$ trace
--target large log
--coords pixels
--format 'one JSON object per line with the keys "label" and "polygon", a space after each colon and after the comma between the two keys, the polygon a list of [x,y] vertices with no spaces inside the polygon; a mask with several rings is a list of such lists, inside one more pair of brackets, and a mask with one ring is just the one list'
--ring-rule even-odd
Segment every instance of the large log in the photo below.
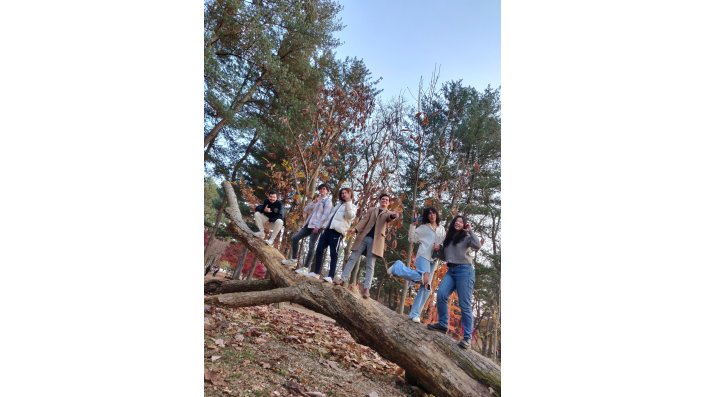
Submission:
{"label": "large log", "polygon": [[282,288],[265,291],[255,292],[246,292],[222,294],[206,297],[205,300],[208,303],[215,303],[224,306],[238,307],[255,306],[283,302],[289,302],[296,301],[298,290],[295,286]]}
{"label": "large log", "polygon": [[269,290],[277,287],[270,279],[266,279],[262,280],[204,280],[204,294],[218,294],[238,292],[248,292]]}
{"label": "large log", "polygon": [[[210,296],[206,298],[210,303],[227,306],[237,306],[263,304],[279,301],[291,301],[334,319],[353,336],[358,343],[369,346],[385,358],[395,363],[406,370],[410,378],[415,379],[419,386],[437,396],[479,396],[488,397],[501,392],[501,379],[499,366],[489,359],[470,349],[463,350],[450,338],[437,332],[427,330],[424,326],[408,321],[405,317],[371,299],[362,299],[360,295],[347,289],[299,275],[290,271],[280,263],[283,257],[277,250],[265,244],[264,240],[256,237],[241,217],[233,188],[227,181],[223,185],[228,202],[226,212],[232,221],[228,228],[251,250],[269,271],[270,279],[278,288],[274,290]],[[232,295],[247,295],[236,300]]]}

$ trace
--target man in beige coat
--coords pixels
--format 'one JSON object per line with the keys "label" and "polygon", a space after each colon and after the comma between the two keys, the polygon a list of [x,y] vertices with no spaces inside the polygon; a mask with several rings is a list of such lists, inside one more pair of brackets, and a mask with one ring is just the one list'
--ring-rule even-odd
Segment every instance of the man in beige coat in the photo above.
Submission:
{"label": "man in beige coat", "polygon": [[353,268],[360,255],[364,252],[367,259],[366,261],[365,276],[363,283],[363,298],[369,298],[369,292],[374,274],[374,270],[375,262],[377,257],[383,257],[385,248],[385,241],[387,224],[397,218],[400,214],[394,211],[387,210],[390,203],[390,196],[384,192],[379,198],[379,207],[372,208],[362,217],[355,227],[348,231],[358,234],[353,245],[351,255],[345,266],[341,276],[342,280],[336,280],[335,285],[341,285],[348,281]]}

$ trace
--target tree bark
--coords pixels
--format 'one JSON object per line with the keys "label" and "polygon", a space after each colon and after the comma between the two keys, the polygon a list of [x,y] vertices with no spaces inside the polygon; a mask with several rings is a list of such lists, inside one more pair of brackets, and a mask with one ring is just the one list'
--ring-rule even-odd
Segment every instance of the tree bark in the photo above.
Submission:
{"label": "tree bark", "polygon": [[[235,181],[236,176],[239,169],[241,165],[244,161],[249,155],[256,142],[259,140],[259,129],[256,129],[250,142],[243,155],[234,165],[231,173],[230,180]],[[226,201],[224,197],[221,205],[218,210],[215,222],[208,237],[208,241],[206,245],[205,251],[207,251],[210,245],[212,240],[216,237],[217,230],[219,226],[222,219],[223,211],[227,204],[227,199]],[[213,143],[212,140],[209,145]]]}
{"label": "tree bark", "polygon": [[248,281],[236,280],[209,280],[204,282],[204,294],[218,294],[238,292],[248,292],[270,290],[276,288],[276,286],[270,279],[265,279],[263,280],[252,280]]}
{"label": "tree bark", "polygon": [[404,368],[418,383],[421,387],[437,396],[492,396],[491,387],[497,395],[501,389],[500,367],[489,359],[472,350],[462,350],[449,337],[410,322],[402,316],[372,299],[362,299],[360,295],[341,287],[302,276],[290,271],[279,262],[284,258],[279,252],[254,235],[241,216],[233,188],[228,182],[223,182],[228,204],[226,212],[232,221],[229,226],[230,231],[252,251],[268,270],[271,280],[278,288],[270,291],[246,292],[209,296],[204,299],[211,303],[228,306],[240,306],[259,305],[285,301],[294,302],[336,320],[338,324],[349,332],[358,343],[369,346],[382,356]]}
{"label": "tree bark", "polygon": [[226,200],[223,200],[223,202],[219,208],[217,214],[214,225],[211,229],[208,238],[208,240],[204,249],[204,253],[207,252],[209,247],[210,247],[211,243],[216,237],[218,227],[222,219],[223,211],[226,205]]}
{"label": "tree bark", "polygon": [[[419,174],[419,170],[421,166],[422,154],[423,147],[420,142],[418,146],[418,157],[417,161],[415,165],[416,169],[413,192],[412,201],[412,208],[411,212],[412,216],[416,213],[416,203],[418,186]],[[404,313],[405,302],[409,285],[409,280],[403,280],[403,286],[402,295],[397,310],[400,314]],[[411,259],[413,254],[414,242],[409,241],[408,247],[408,251],[406,267],[410,267],[411,263]],[[419,132],[419,136],[422,136],[423,131]]]}
{"label": "tree bark", "polygon": [[299,289],[296,285],[291,287],[277,288],[272,290],[253,292],[244,292],[223,294],[208,296],[204,299],[208,303],[218,304],[222,306],[238,307],[255,306],[283,302],[297,302],[298,299]]}
{"label": "tree bark", "polygon": [[236,269],[235,271],[234,278],[239,281],[242,271],[247,255],[249,251],[247,248],[244,248],[240,259]]}
{"label": "tree bark", "polygon": [[250,268],[246,277],[246,280],[251,280],[255,270],[257,263],[256,257],[255,259],[254,257]]}

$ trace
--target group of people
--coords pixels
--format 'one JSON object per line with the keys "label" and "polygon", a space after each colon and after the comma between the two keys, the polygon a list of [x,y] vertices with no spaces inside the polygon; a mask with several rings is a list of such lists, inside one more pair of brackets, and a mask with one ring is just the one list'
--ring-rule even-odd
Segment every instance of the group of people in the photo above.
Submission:
{"label": "group of people", "polygon": [[[328,185],[322,184],[317,187],[318,196],[303,209],[307,217],[303,227],[292,237],[292,257],[282,261],[283,265],[291,266],[297,273],[319,279],[325,250],[329,248],[330,266],[328,274],[323,280],[340,286],[348,282],[356,261],[364,254],[366,259],[362,296],[368,300],[376,259],[384,256],[387,225],[402,215],[398,212],[390,210],[391,196],[385,193],[379,195],[377,206],[367,211],[355,226],[350,227],[358,208],[353,204],[353,191],[346,187],[339,189],[337,205],[333,206]],[[470,345],[473,323],[471,301],[475,280],[475,274],[471,253],[480,249],[484,241],[473,233],[470,222],[462,215],[455,216],[446,230],[439,225],[439,215],[437,209],[429,207],[423,209],[421,217],[413,217],[409,230],[409,242],[420,244],[415,258],[415,269],[411,269],[398,259],[386,270],[389,275],[421,284],[408,316],[413,322],[420,323],[420,313],[431,292],[432,263],[438,256],[449,267],[437,290],[438,323],[427,324],[428,329],[445,333],[448,331],[448,297],[457,290],[464,336],[459,346],[466,350]],[[255,221],[259,229],[256,235],[264,239],[263,221],[272,223],[272,236],[265,242],[270,246],[283,226],[281,202],[277,200],[276,192],[270,191],[263,204],[256,207]],[[344,267],[340,278],[335,278],[339,246],[347,234],[356,234],[350,257]],[[297,270],[299,241],[309,236],[309,249],[303,264]],[[310,269],[312,257],[315,261]]]}

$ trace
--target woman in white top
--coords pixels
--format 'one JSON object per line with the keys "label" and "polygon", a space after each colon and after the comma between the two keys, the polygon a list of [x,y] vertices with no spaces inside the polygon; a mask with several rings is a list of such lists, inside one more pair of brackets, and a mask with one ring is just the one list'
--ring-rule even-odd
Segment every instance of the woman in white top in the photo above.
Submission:
{"label": "woman in white top", "polygon": [[328,247],[330,256],[330,264],[328,276],[323,281],[332,282],[336,272],[339,245],[350,227],[350,223],[355,216],[357,208],[353,203],[353,194],[351,188],[345,187],[339,190],[339,202],[331,211],[327,219],[324,223],[323,232],[318,243],[315,254],[315,264],[312,277],[318,278],[322,266],[324,251]]}
{"label": "woman in white top", "polygon": [[446,233],[444,229],[438,225],[438,213],[436,209],[432,207],[428,207],[423,210],[421,220],[421,226],[417,227],[418,221],[417,219],[410,225],[409,234],[409,240],[411,243],[420,242],[419,246],[415,259],[415,270],[406,267],[402,261],[398,260],[393,263],[386,271],[392,276],[403,278],[416,283],[421,282],[422,285],[415,298],[409,313],[409,318],[415,322],[420,322],[420,311],[425,303],[430,293],[431,271],[431,264],[433,252],[439,250],[444,239]]}

